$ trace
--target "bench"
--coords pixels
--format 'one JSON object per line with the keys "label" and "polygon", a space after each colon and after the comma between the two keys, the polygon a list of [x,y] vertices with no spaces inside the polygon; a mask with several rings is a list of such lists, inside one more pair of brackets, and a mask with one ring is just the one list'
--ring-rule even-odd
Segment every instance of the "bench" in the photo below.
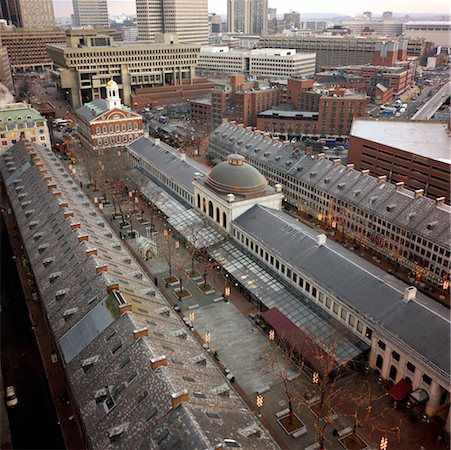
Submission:
{"label": "bench", "polygon": [[320,448],[320,444],[317,442],[316,442],[312,444],[307,447],[306,446],[304,450],[316,450]]}
{"label": "bench", "polygon": [[337,431],[337,433],[340,438],[350,434],[352,433],[352,429],[351,427],[347,427],[343,429]]}
{"label": "bench", "polygon": [[213,303],[217,303],[225,300],[224,299],[223,297],[219,297],[212,300]]}
{"label": "bench", "polygon": [[256,394],[263,394],[269,391],[271,386],[267,385],[263,387],[258,389],[256,392],[258,393]]}
{"label": "bench", "polygon": [[294,438],[297,438],[302,436],[306,434],[307,432],[307,430],[305,426],[303,427],[292,434],[293,439]]}
{"label": "bench", "polygon": [[285,409],[280,411],[276,413],[276,417],[279,419],[289,414],[290,411],[289,408],[287,408]]}
{"label": "bench", "polygon": [[317,395],[313,396],[309,399],[307,400],[307,404],[310,405],[314,404],[315,403],[316,403],[321,400],[321,399],[320,395]]}
{"label": "bench", "polygon": [[197,309],[201,306],[198,304],[194,304],[189,306],[188,305],[188,310],[192,310]]}

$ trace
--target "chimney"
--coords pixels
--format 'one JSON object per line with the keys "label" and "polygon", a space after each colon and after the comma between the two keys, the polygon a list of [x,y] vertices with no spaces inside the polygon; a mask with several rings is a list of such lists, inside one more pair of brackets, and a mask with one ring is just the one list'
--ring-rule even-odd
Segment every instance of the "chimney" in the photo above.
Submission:
{"label": "chimney", "polygon": [[107,270],[107,265],[105,264],[97,266],[96,267],[96,274],[98,274],[102,272],[107,272],[108,268]]}
{"label": "chimney", "polygon": [[310,155],[313,154],[313,148],[312,146],[309,146],[305,147],[305,153],[306,155]]}
{"label": "chimney", "polygon": [[341,159],[334,159],[333,161],[333,165],[335,166],[340,165],[341,161]]}
{"label": "chimney", "polygon": [[133,330],[133,334],[134,340],[137,340],[141,338],[142,337],[147,337],[148,335],[148,329],[147,327],[143,327],[135,330]]}
{"label": "chimney", "polygon": [[354,169],[354,164],[348,164],[346,165],[347,169],[352,170]]}
{"label": "chimney", "polygon": [[162,355],[157,357],[151,358],[151,366],[152,370],[156,370],[157,369],[161,366],[166,366],[169,364],[165,355]]}
{"label": "chimney", "polygon": [[408,303],[410,301],[415,299],[416,298],[417,288],[413,286],[409,286],[404,289],[404,296],[403,298],[404,302]]}
{"label": "chimney", "polygon": [[87,249],[86,252],[86,256],[95,256],[93,255],[97,256],[97,249],[95,248],[90,248],[92,249]]}
{"label": "chimney", "polygon": [[316,156],[317,160],[321,160],[324,159],[325,155],[325,153],[318,153]]}
{"label": "chimney", "polygon": [[125,313],[126,312],[131,312],[132,310],[132,305],[129,303],[126,303],[119,305],[119,311],[121,315]]}
{"label": "chimney", "polygon": [[320,247],[326,244],[327,236],[323,233],[316,236],[316,244]]}
{"label": "chimney", "polygon": [[276,136],[272,137],[272,140],[275,141],[279,141],[280,139],[280,137],[279,136]]}
{"label": "chimney", "polygon": [[43,168],[44,166],[45,165],[41,162],[37,162],[36,164],[36,168]]}
{"label": "chimney", "polygon": [[437,197],[435,200],[435,204],[437,205],[442,204],[444,204],[445,200],[445,197]]}
{"label": "chimney", "polygon": [[365,175],[366,175],[370,173],[370,170],[369,169],[365,169],[360,172]]}
{"label": "chimney", "polygon": [[47,184],[48,190],[56,189],[57,186],[55,182],[51,182]]}
{"label": "chimney", "polygon": [[79,243],[84,242],[89,240],[89,236],[86,234],[82,234],[84,235],[78,235],[78,241]]}
{"label": "chimney", "polygon": [[73,211],[68,211],[64,212],[64,218],[74,217],[74,215]]}
{"label": "chimney", "polygon": [[404,184],[406,183],[403,182],[396,182],[395,185],[397,190],[401,190],[399,189],[404,188]]}
{"label": "chimney", "polygon": [[60,191],[53,191],[52,193],[52,197],[57,198],[57,197],[61,197],[62,195]]}
{"label": "chimney", "polygon": [[154,141],[155,145],[160,145],[160,139],[159,138],[155,138]]}
{"label": "chimney", "polygon": [[59,207],[62,208],[66,208],[68,207],[68,203],[67,201],[63,201],[59,203]]}
{"label": "chimney", "polygon": [[233,203],[235,200],[235,195],[233,194],[227,194],[226,199],[227,197],[227,202],[229,203]]}
{"label": "chimney", "polygon": [[48,173],[47,169],[43,169],[45,168],[41,169],[39,170],[41,171],[39,171],[41,175],[46,175]]}
{"label": "chimney", "polygon": [[424,190],[422,189],[416,189],[414,192],[414,196],[415,198],[421,196],[425,195],[424,194]]}
{"label": "chimney", "polygon": [[379,183],[385,182],[387,178],[387,176],[385,175],[381,175],[383,176],[379,176],[378,179]]}
{"label": "chimney", "polygon": [[76,223],[72,223],[70,226],[70,227],[72,230],[81,228],[81,224],[78,222],[74,222]]}
{"label": "chimney", "polygon": [[116,282],[115,284],[114,282],[107,285],[107,293],[110,293],[114,291],[115,290],[119,290],[120,288],[119,283]]}
{"label": "chimney", "polygon": [[274,188],[277,193],[281,193],[282,191],[282,185],[280,184],[276,184],[275,183]]}
{"label": "chimney", "polygon": [[189,395],[188,390],[184,389],[182,390],[171,394],[172,400],[172,407],[174,408],[178,406],[180,404],[189,402]]}
{"label": "chimney", "polygon": [[186,161],[186,153],[182,152],[181,154],[180,152],[180,160],[182,161]]}

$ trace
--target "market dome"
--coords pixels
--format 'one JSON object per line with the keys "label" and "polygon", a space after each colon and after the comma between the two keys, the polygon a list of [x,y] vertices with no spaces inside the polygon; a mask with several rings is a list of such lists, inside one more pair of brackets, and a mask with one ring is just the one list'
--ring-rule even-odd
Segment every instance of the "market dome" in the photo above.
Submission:
{"label": "market dome", "polygon": [[245,158],[237,154],[232,154],[228,156],[228,160],[219,164],[212,169],[207,176],[206,182],[216,190],[227,194],[229,193],[239,195],[250,195],[262,193],[267,188],[268,184],[264,176],[255,168],[249,164],[245,163]]}

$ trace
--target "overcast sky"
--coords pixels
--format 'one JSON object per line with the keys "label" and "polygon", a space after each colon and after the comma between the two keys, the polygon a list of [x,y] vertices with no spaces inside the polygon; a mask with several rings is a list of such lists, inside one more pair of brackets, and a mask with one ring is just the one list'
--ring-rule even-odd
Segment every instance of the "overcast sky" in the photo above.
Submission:
{"label": "overcast sky", "polygon": [[[290,9],[301,13],[331,13],[344,14],[353,16],[367,10],[373,12],[373,14],[380,14],[384,11],[391,11],[404,14],[415,13],[444,14],[450,13],[450,9],[449,2],[445,0],[391,0],[342,0],[338,1],[334,0],[302,1],[298,0],[269,0],[269,6],[277,8],[278,13],[288,12]],[[131,14],[135,13],[135,0],[108,0],[109,12],[110,15]],[[55,10],[55,16],[69,16],[72,12],[72,0],[54,0]],[[209,11],[224,14],[226,13],[226,9],[227,0],[208,0],[209,4]]]}

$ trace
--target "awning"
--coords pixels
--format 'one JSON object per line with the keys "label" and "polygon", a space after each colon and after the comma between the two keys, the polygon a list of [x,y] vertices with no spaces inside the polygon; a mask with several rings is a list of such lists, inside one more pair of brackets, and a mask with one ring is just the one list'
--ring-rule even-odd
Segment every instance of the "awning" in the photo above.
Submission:
{"label": "awning", "polygon": [[394,385],[389,389],[388,393],[393,399],[397,401],[401,401],[403,399],[408,395],[409,395],[412,390],[412,387],[410,383],[404,379],[401,379],[399,382]]}
{"label": "awning", "polygon": [[321,374],[327,371],[328,372],[335,368],[338,364],[335,359],[320,347],[305,333],[281,312],[274,307],[269,310],[262,313],[261,317],[267,324],[275,330],[277,336],[288,342],[293,349],[299,353],[306,362],[312,369]]}
{"label": "awning", "polygon": [[411,393],[411,397],[415,399],[419,403],[427,401],[429,398],[428,393],[423,389],[417,389]]}

